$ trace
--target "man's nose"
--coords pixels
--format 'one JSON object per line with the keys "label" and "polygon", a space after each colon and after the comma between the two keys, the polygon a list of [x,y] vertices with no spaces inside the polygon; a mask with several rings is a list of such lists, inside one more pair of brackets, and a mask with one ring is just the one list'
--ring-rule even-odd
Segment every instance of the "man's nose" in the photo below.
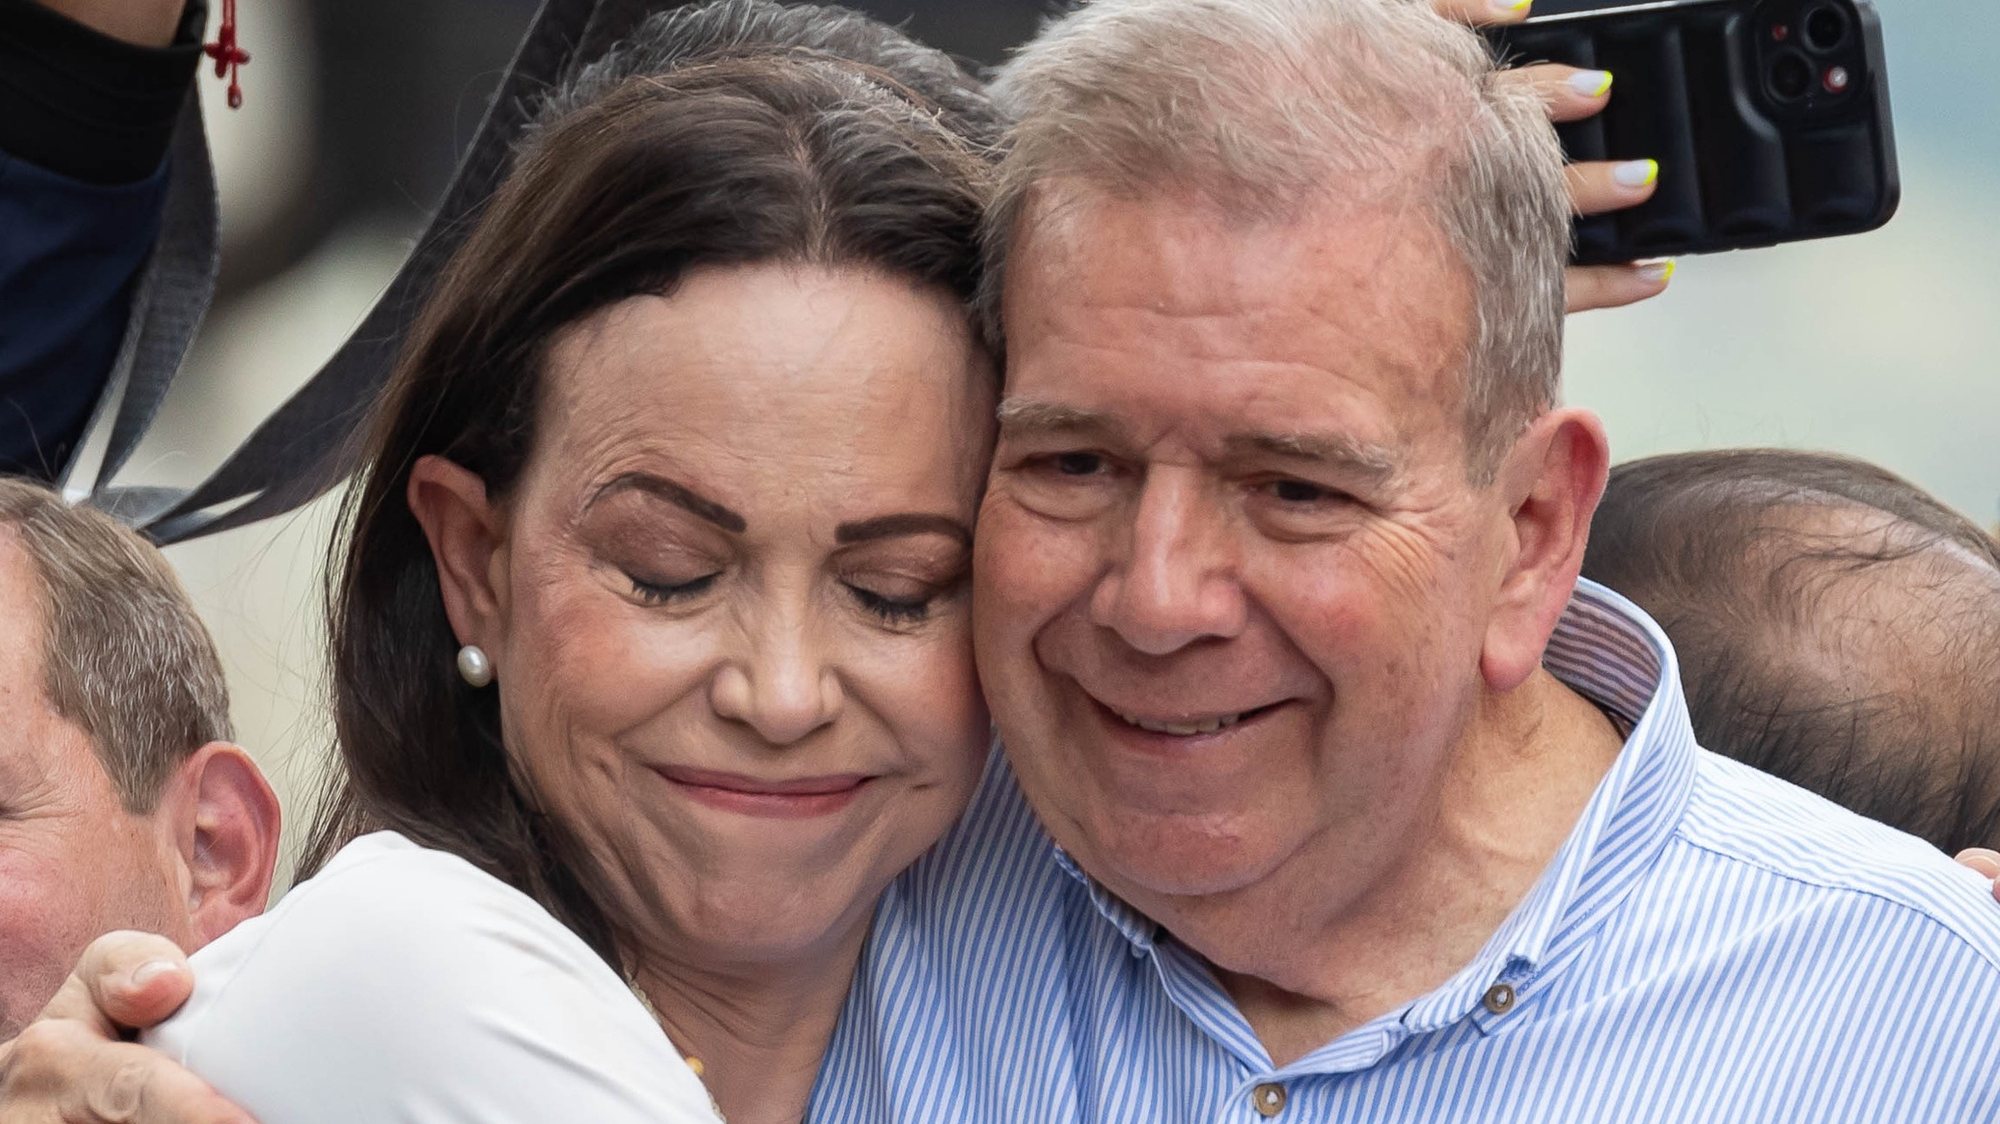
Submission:
{"label": "man's nose", "polygon": [[1237,551],[1226,512],[1192,471],[1155,469],[1148,474],[1124,537],[1125,547],[1094,591],[1090,607],[1093,624],[1113,630],[1130,646],[1149,655],[1166,655],[1205,638],[1225,638],[1241,633],[1248,609],[1237,576]]}
{"label": "man's nose", "polygon": [[799,742],[815,731],[834,722],[844,705],[844,687],[825,650],[804,621],[773,621],[757,631],[745,655],[725,662],[717,671],[710,685],[711,705],[719,716],[751,726],[769,745],[786,746]]}

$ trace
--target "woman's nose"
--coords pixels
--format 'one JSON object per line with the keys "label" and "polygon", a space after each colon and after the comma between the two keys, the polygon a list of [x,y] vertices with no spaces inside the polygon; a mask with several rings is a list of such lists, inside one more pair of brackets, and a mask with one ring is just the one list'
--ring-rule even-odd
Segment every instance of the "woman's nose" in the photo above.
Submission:
{"label": "woman's nose", "polygon": [[768,639],[745,659],[729,661],[718,670],[711,683],[711,705],[719,716],[749,725],[768,743],[779,746],[792,745],[835,720],[844,704],[844,693],[839,676],[811,643],[801,636]]}

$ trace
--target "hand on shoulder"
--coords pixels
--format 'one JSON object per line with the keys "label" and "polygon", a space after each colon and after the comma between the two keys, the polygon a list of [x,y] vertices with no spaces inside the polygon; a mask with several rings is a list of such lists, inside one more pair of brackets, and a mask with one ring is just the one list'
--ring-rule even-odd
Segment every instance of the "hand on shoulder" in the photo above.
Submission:
{"label": "hand on shoulder", "polygon": [[152,1027],[179,1009],[193,989],[194,978],[181,951],[163,936],[117,931],[95,941],[44,1013],[14,1041],[0,1045],[0,1124],[43,1124],[51,1119],[78,1124],[255,1124],[251,1117],[221,1097],[213,1088],[157,1051],[119,1040],[121,1031]]}

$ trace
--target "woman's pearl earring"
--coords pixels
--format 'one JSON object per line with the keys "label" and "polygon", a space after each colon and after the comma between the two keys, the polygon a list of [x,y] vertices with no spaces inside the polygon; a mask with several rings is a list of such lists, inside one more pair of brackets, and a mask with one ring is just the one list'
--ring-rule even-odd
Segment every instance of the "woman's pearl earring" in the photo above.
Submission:
{"label": "woman's pearl earring", "polygon": [[493,670],[490,659],[483,649],[475,645],[468,644],[459,649],[456,660],[458,671],[465,682],[475,688],[487,687],[493,680]]}

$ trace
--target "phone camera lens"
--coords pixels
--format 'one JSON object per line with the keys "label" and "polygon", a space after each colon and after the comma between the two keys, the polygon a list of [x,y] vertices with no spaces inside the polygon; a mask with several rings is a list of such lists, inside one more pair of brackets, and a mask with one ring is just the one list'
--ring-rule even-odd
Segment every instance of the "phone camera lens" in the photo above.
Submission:
{"label": "phone camera lens", "polygon": [[1806,44],[1816,51],[1825,52],[1835,50],[1844,42],[1849,29],[1848,18],[1839,8],[1821,7],[1809,13],[1804,23],[1803,33]]}
{"label": "phone camera lens", "polygon": [[1769,81],[1771,92],[1781,100],[1796,101],[1806,96],[1817,76],[1813,67],[1802,55],[1788,52],[1779,56],[1772,65],[1769,75]]}

